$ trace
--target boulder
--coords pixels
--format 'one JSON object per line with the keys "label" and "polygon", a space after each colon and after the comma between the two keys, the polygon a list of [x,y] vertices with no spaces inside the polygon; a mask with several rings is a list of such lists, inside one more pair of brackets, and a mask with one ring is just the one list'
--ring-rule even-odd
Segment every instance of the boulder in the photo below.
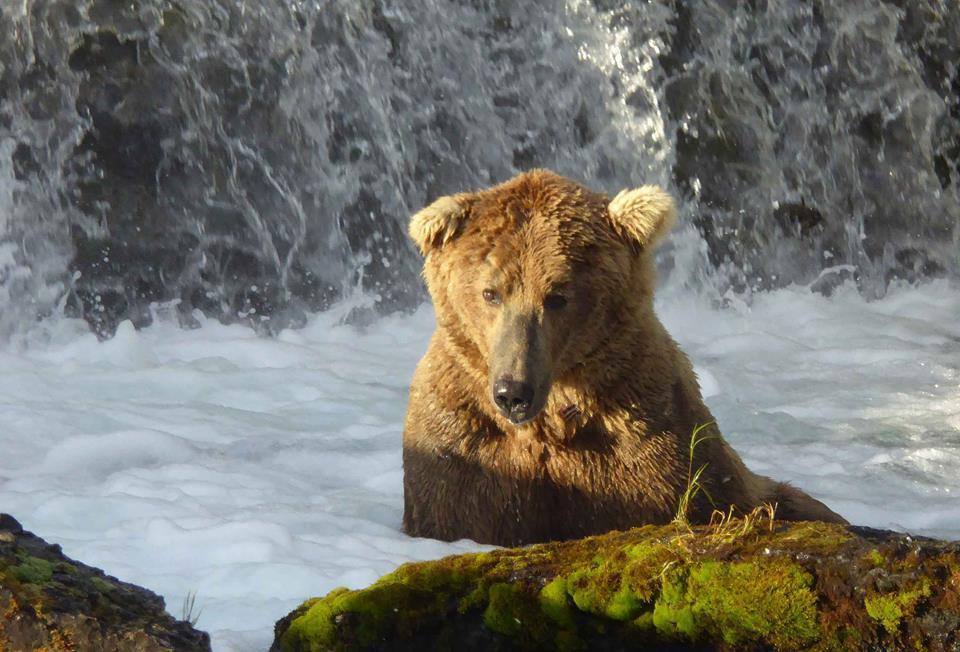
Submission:
{"label": "boulder", "polygon": [[578,540],[450,557],[436,561],[405,564],[364,590],[335,589],[325,597],[308,600],[276,624],[273,651],[442,649],[473,650],[688,650],[699,649],[748,650],[960,650],[960,544],[856,527],[811,522],[785,523],[756,512],[744,519],[725,518],[703,528],[682,525],[650,526]]}
{"label": "boulder", "polygon": [[165,611],[163,599],[149,590],[117,580],[102,571],[65,557],[60,548],[24,530],[13,517],[0,513],[0,650],[37,650],[83,652],[156,652],[171,650],[186,652],[210,650],[209,636],[186,622],[177,620]]}

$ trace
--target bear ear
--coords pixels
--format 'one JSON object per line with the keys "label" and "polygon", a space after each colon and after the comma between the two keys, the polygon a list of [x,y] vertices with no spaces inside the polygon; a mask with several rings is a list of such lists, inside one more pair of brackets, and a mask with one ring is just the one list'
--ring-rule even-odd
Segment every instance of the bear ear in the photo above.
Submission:
{"label": "bear ear", "polygon": [[676,218],[676,209],[672,197],[664,190],[658,186],[648,185],[639,188],[621,191],[609,204],[608,213],[615,229],[620,235],[644,248],[652,248],[671,230]]}
{"label": "bear ear", "polygon": [[455,237],[468,215],[474,200],[469,193],[461,193],[456,195],[441,197],[412,216],[409,226],[409,234],[425,257],[430,252],[441,247]]}

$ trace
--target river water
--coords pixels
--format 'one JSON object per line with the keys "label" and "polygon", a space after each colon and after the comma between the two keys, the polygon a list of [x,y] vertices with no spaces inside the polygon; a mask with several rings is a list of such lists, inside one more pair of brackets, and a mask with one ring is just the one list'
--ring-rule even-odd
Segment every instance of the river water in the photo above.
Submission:
{"label": "river water", "polygon": [[338,2],[205,0],[0,3],[0,506],[70,555],[163,594],[173,614],[192,591],[216,650],[263,650],[269,645],[273,622],[304,599],[341,585],[361,587],[405,561],[477,549],[475,544],[408,539],[399,532],[402,504],[400,441],[408,380],[434,325],[418,276],[420,262],[403,232],[409,214],[438,195],[497,182],[532,166],[546,166],[608,192],[653,181],[667,186],[680,202],[681,224],[661,252],[658,313],[695,363],[704,392],[723,432],[753,470],[795,483],[855,523],[960,539],[960,258],[960,99],[960,6],[941,2],[583,2]]}
{"label": "river water", "polygon": [[[249,328],[200,318],[200,329],[183,330],[169,311],[159,311],[152,326],[140,331],[124,321],[113,338],[100,343],[81,320],[48,320],[25,349],[0,354],[0,506],[72,556],[163,594],[175,615],[188,592],[197,592],[201,627],[212,632],[216,650],[262,650],[268,648],[274,622],[306,598],[340,586],[363,587],[401,563],[480,548],[474,544],[411,539],[399,532],[402,512],[401,432],[409,379],[433,328],[433,312],[425,305],[409,316],[386,316],[361,331],[340,321],[366,299],[353,299],[310,318],[307,326],[264,339]],[[938,281],[920,288],[892,287],[884,299],[867,302],[853,285],[843,286],[829,299],[798,286],[761,294],[752,304],[717,309],[682,289],[664,288],[657,306],[662,318],[694,361],[707,400],[723,432],[753,470],[796,484],[856,523],[960,540],[960,365],[960,291]]]}

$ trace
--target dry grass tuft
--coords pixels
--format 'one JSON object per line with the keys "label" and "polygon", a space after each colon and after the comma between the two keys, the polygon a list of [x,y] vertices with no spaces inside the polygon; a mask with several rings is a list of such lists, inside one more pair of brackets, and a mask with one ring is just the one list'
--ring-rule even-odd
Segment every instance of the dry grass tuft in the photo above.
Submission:
{"label": "dry grass tuft", "polygon": [[690,532],[692,528],[689,519],[689,513],[690,505],[699,493],[703,492],[712,504],[713,500],[700,481],[700,477],[707,467],[707,463],[702,464],[695,472],[693,468],[695,451],[698,445],[709,439],[715,438],[715,435],[700,435],[704,430],[716,423],[709,422],[695,427],[692,433],[689,446],[687,486],[678,503],[677,511],[673,522],[680,531]]}

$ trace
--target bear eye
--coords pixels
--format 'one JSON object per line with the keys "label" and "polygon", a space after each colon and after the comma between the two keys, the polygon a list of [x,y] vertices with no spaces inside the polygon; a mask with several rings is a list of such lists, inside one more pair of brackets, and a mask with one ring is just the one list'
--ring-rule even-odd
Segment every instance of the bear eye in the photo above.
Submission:
{"label": "bear eye", "polygon": [[549,310],[560,310],[566,307],[568,302],[565,296],[558,294],[548,294],[544,300],[544,307]]}
{"label": "bear eye", "polygon": [[493,305],[498,305],[501,303],[501,299],[500,295],[497,291],[488,288],[483,290],[482,295],[484,299],[488,304]]}

